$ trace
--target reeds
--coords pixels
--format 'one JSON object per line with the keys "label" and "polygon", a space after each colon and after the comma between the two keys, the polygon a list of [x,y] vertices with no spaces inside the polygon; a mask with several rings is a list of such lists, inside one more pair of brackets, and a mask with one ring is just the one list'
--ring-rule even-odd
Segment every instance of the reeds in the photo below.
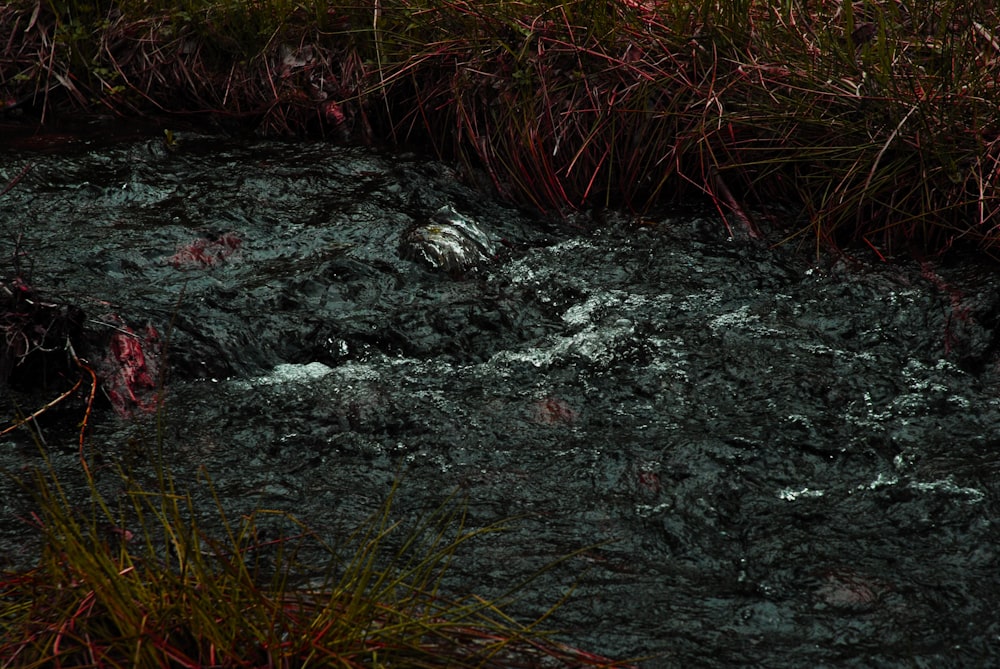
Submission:
{"label": "reeds", "polygon": [[903,247],[937,252],[966,239],[990,250],[1000,237],[997,188],[1000,167],[997,84],[1000,79],[1000,11],[988,0],[742,0],[735,2],[667,0],[378,0],[372,3],[206,0],[164,5],[134,0],[23,2],[0,7],[1,81],[8,107],[23,107],[30,98],[47,115],[52,105],[105,106],[119,113],[211,114],[218,123],[251,126],[267,134],[312,134],[397,145],[414,143],[487,172],[500,194],[555,214],[588,207],[619,206],[641,212],[668,201],[704,195],[716,204],[731,226],[758,236],[761,225],[813,245],[864,243],[884,254]]}
{"label": "reeds", "polygon": [[812,246],[861,242],[884,254],[904,247],[936,252],[965,240],[990,250],[1000,237],[1000,138],[997,85],[1000,75],[1000,12],[987,0],[777,1],[587,0],[381,0],[366,4],[199,0],[164,7],[124,0],[88,3],[15,3],[0,9],[3,79],[8,106],[23,106],[29,97],[47,113],[52,100],[87,108],[103,105],[121,113],[210,113],[217,122],[247,124],[267,134],[312,134],[397,145],[414,143],[487,172],[501,195],[555,214],[578,208],[617,206],[641,212],[669,201],[706,195],[732,226],[758,237],[762,223],[790,239],[809,239]]}
{"label": "reeds", "polygon": [[33,520],[43,539],[43,552],[36,569],[0,575],[0,667],[340,667],[401,666],[412,667],[625,666],[554,642],[533,625],[520,625],[502,613],[497,604],[472,595],[453,597],[442,591],[441,580],[462,545],[503,527],[466,528],[464,505],[452,499],[409,524],[394,517],[394,487],[383,506],[358,531],[335,544],[327,543],[288,513],[260,510],[231,522],[219,506],[213,533],[205,530],[190,495],[176,491],[172,479],[161,472],[154,490],[146,490],[121,470],[117,502],[110,504],[89,477],[90,507],[80,511],[51,470],[24,482],[33,492],[39,510]]}
{"label": "reeds", "polygon": [[394,126],[410,132],[422,122],[427,134],[470,163],[485,165],[501,193],[553,211],[590,206],[622,206],[641,211],[668,199],[707,195],[730,222],[757,236],[756,214],[797,236],[807,233],[818,246],[860,241],[888,252],[899,246],[938,251],[965,237],[992,246],[997,240],[999,150],[997,121],[1000,50],[997,9],[978,1],[857,2],[603,3],[598,23],[585,20],[593,3],[581,2],[525,3],[519,16],[509,15],[513,3],[502,3],[506,14],[459,2],[424,1],[434,18],[421,23],[424,37],[407,39],[436,46],[406,60],[407,42],[398,42],[399,65],[389,94],[411,102],[389,106],[414,110],[396,117]]}

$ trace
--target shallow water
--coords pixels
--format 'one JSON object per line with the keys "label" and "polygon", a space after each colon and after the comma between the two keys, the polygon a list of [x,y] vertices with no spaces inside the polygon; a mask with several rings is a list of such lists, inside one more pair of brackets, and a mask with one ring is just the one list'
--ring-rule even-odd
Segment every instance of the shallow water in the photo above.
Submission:
{"label": "shallow water", "polygon": [[[241,513],[259,506],[292,510],[321,533],[340,533],[375,509],[401,472],[400,514],[434,508],[456,488],[468,496],[473,527],[518,515],[514,528],[471,546],[449,581],[456,590],[495,595],[562,555],[607,541],[543,573],[512,607],[523,616],[540,615],[575,583],[577,590],[550,621],[569,643],[612,656],[656,656],[642,666],[985,666],[1000,657],[998,527],[1000,401],[996,332],[1000,287],[992,269],[911,261],[877,265],[849,255],[817,260],[790,247],[772,249],[732,239],[715,216],[681,211],[648,221],[574,219],[570,224],[543,221],[472,193],[446,165],[322,144],[232,141],[186,134],[175,152],[155,138],[105,146],[80,143],[52,155],[9,148],[0,153],[0,183],[33,162],[33,170],[0,202],[3,255],[9,257],[18,234],[37,290],[85,308],[95,334],[116,316],[137,330],[149,325],[170,336],[164,448],[182,483],[204,466],[227,510]],[[436,271],[400,249],[401,239],[447,205],[491,235],[495,257],[466,273]],[[122,420],[104,405],[92,420],[92,447],[104,462],[140,462],[156,430],[150,419]],[[31,505],[10,483],[0,522],[0,559],[11,565],[29,563],[34,544],[22,519]],[[68,403],[41,419],[52,461],[60,472],[78,469],[73,438],[81,406]],[[0,467],[13,472],[42,464],[36,447],[25,433],[0,437]],[[3,402],[8,416],[31,398],[10,392]]]}

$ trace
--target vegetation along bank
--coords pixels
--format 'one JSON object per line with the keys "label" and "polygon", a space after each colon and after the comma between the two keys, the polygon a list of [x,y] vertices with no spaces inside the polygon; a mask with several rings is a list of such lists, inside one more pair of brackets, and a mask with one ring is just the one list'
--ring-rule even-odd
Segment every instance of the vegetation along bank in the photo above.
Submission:
{"label": "vegetation along bank", "polygon": [[934,252],[970,242],[989,252],[1000,238],[998,83],[1000,76],[1000,10],[986,0],[788,1],[574,0],[555,1],[385,0],[353,4],[315,0],[48,0],[18,0],[0,6],[0,110],[6,118],[47,122],[81,111],[212,124],[272,136],[310,136],[394,146],[417,146],[484,172],[501,195],[551,213],[611,205],[641,212],[673,200],[708,196],[730,225],[754,236],[771,229],[777,238],[811,245],[861,243],[884,255],[902,250]]}

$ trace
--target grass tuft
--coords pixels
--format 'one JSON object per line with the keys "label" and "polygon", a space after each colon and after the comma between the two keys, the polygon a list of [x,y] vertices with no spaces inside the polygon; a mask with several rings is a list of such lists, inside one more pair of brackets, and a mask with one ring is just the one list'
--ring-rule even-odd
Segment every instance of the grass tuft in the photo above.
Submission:
{"label": "grass tuft", "polygon": [[[43,553],[35,569],[0,576],[0,653],[4,667],[206,667],[405,666],[410,667],[625,666],[557,643],[531,625],[517,624],[494,603],[475,596],[449,597],[440,584],[461,545],[502,529],[502,524],[474,529],[465,527],[465,506],[452,498],[411,525],[394,519],[394,486],[383,505],[358,531],[335,546],[326,543],[290,514],[262,509],[232,522],[217,504],[216,533],[203,531],[190,495],[177,492],[170,477],[161,473],[157,491],[146,490],[122,470],[115,483],[122,491],[112,506],[89,478],[90,508],[77,509],[52,471],[36,473],[25,486],[32,490],[39,510],[33,521],[45,540]],[[325,555],[325,564],[304,559],[308,556]],[[279,537],[270,539],[277,524],[284,528]]]}

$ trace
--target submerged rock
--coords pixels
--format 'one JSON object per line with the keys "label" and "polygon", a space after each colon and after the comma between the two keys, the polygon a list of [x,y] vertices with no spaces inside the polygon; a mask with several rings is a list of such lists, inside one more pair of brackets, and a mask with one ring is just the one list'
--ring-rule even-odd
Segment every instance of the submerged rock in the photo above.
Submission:
{"label": "submerged rock", "polygon": [[402,258],[419,262],[431,269],[451,273],[463,273],[480,267],[492,260],[495,254],[495,244],[477,223],[455,211],[452,207],[446,205],[439,209],[428,222],[416,225],[408,229],[401,238],[399,253]]}

